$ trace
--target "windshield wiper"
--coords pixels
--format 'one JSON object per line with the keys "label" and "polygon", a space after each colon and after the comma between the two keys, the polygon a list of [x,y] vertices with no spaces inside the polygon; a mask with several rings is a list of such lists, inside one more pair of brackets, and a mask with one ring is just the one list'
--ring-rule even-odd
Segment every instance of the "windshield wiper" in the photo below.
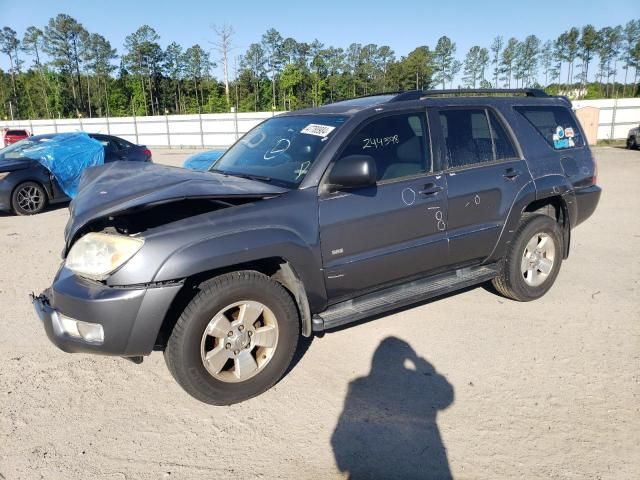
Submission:
{"label": "windshield wiper", "polygon": [[269,182],[271,181],[271,177],[264,176],[245,173],[225,171],[216,169],[208,170],[211,172],[217,173],[229,176],[234,176],[258,181]]}

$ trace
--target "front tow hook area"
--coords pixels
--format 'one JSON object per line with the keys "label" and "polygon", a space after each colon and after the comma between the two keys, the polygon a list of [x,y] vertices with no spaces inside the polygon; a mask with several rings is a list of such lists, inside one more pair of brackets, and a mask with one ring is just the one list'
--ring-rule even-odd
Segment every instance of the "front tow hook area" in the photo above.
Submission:
{"label": "front tow hook area", "polygon": [[34,307],[41,321],[44,321],[46,316],[50,313],[51,309],[48,297],[45,291],[36,296],[34,292],[30,292],[29,296]]}

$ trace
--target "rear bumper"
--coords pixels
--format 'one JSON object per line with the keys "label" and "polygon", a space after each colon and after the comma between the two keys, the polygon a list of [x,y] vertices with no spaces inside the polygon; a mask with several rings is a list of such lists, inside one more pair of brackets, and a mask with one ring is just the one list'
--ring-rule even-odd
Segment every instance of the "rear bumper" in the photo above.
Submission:
{"label": "rear bumper", "polygon": [[[161,325],[172,302],[182,285],[174,284],[151,288],[146,287],[134,288],[115,288],[88,281],[73,275],[69,270],[62,268],[51,287],[32,299],[33,304],[37,314],[43,323],[48,338],[60,349],[69,353],[92,353],[105,355],[128,356],[148,355],[153,349]],[[56,317],[59,313],[73,319],[102,325],[104,332],[104,342],[100,344],[90,343],[78,338],[72,337],[61,330]]]}
{"label": "rear bumper", "polygon": [[599,186],[595,185],[580,189],[575,191],[575,198],[577,210],[575,226],[583,222],[591,216],[597,207],[601,194],[602,190]]}

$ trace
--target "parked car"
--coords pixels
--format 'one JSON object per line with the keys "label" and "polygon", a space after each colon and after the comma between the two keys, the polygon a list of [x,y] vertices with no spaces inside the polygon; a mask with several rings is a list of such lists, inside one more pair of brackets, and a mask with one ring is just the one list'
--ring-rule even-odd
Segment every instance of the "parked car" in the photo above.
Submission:
{"label": "parked car", "polygon": [[[35,145],[55,137],[58,134],[47,134],[29,137],[0,150],[0,210],[9,211],[19,215],[31,215],[39,213],[49,204],[54,204],[70,200],[49,170],[44,167],[38,160],[26,157],[24,152]],[[102,143],[105,150],[104,162],[109,163],[117,161],[151,162],[151,153],[146,146],[136,145],[118,137],[99,134],[89,134],[89,136]]]}
{"label": "parked car", "polygon": [[19,141],[29,137],[30,133],[24,129],[16,129],[4,128],[2,134],[3,146],[8,146]]}
{"label": "parked car", "polygon": [[629,130],[627,139],[626,144],[627,149],[636,149],[640,148],[640,124],[638,126]]}
{"label": "parked car", "polygon": [[219,159],[224,153],[224,150],[209,150],[207,151],[199,152],[187,158],[183,163],[183,168],[187,168],[192,170],[207,171],[215,161]]}
{"label": "parked car", "polygon": [[596,164],[568,100],[535,90],[515,90],[416,91],[370,96],[275,116],[249,131],[205,173],[151,164],[135,170],[122,161],[87,173],[71,206],[71,217],[65,232],[64,261],[50,288],[32,300],[50,340],[64,351],[124,356],[137,362],[154,350],[163,350],[167,366],[179,384],[196,399],[216,405],[234,404],[264,392],[277,382],[292,361],[301,334],[305,337],[490,280],[503,296],[522,302],[538,299],[551,288],[568,253],[574,228],[593,214],[602,191],[596,184]]}

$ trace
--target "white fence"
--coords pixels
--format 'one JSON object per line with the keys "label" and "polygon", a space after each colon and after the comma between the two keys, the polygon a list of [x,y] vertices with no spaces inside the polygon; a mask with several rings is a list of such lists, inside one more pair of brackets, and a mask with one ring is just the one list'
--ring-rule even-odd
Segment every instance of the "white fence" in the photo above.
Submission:
{"label": "white fence", "polygon": [[[238,113],[126,117],[35,120],[0,121],[0,127],[21,127],[29,129],[34,135],[41,134],[82,130],[92,133],[103,133],[116,135],[138,144],[143,144],[153,147],[168,147],[172,148],[191,147],[228,147],[239,137],[261,121],[274,115],[271,111],[270,112]],[[640,124],[640,98],[626,98],[622,99],[584,100],[572,102],[575,109],[590,106],[600,109],[599,117],[598,139],[625,139],[630,128]]]}
{"label": "white fence", "polygon": [[623,98],[619,99],[586,100],[573,101],[573,108],[576,110],[583,107],[594,107],[599,109],[598,140],[613,139],[626,139],[628,132],[631,128],[636,127],[640,124],[640,98]]}
{"label": "white fence", "polygon": [[184,147],[228,147],[239,137],[265,119],[274,115],[270,112],[257,112],[253,113],[239,113],[180,115],[128,117],[61,119],[34,120],[0,121],[0,127],[18,127],[27,128],[34,135],[52,133],[71,132],[81,130],[91,133],[99,133],[115,135],[135,143],[155,147],[179,148]]}

